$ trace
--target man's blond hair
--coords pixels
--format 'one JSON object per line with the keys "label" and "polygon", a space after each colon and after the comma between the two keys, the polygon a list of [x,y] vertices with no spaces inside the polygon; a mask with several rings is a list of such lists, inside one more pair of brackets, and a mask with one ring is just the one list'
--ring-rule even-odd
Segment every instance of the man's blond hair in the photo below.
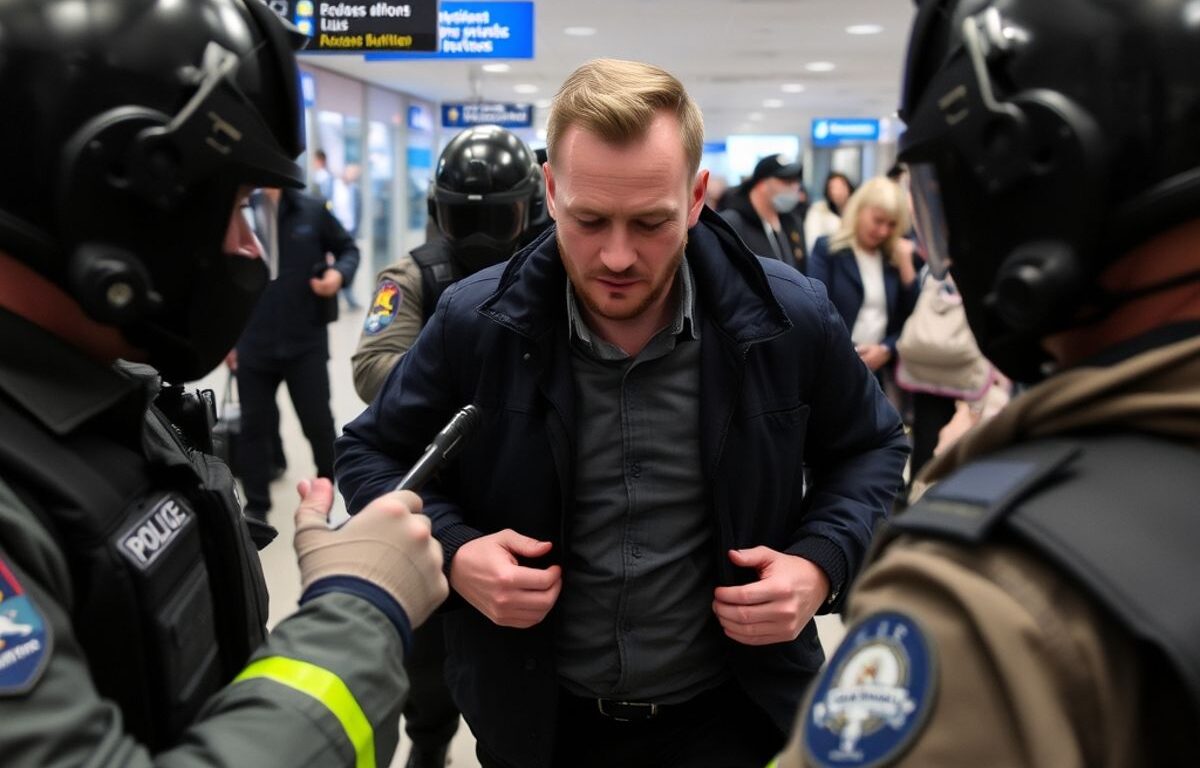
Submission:
{"label": "man's blond hair", "polygon": [[663,69],[646,63],[614,59],[596,59],[581,66],[568,77],[553,100],[547,125],[547,150],[549,162],[554,165],[559,142],[571,126],[577,126],[594,134],[606,142],[621,146],[645,136],[657,112],[668,111],[678,119],[691,178],[695,177],[702,155],[704,130],[701,112],[678,79]]}

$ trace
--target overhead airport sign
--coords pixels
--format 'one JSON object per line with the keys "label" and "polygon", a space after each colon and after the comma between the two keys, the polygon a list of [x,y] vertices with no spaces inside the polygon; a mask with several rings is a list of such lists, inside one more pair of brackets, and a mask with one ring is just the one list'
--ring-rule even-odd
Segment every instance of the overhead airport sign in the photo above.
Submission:
{"label": "overhead airport sign", "polygon": [[381,51],[437,51],[437,0],[266,0],[267,4],[280,16],[291,21],[312,39],[305,50],[334,52]]}
{"label": "overhead airport sign", "polygon": [[526,104],[494,103],[467,103],[465,104],[442,104],[442,126],[449,128],[464,128],[484,124],[492,124],[507,128],[527,128],[533,125],[533,106]]}
{"label": "overhead airport sign", "polygon": [[367,52],[367,60],[408,59],[412,58],[465,59],[495,58],[506,59],[532,59],[534,55],[534,2],[469,2],[444,0],[437,15],[437,31],[439,43],[436,51],[430,53],[408,52]]}
{"label": "overhead airport sign", "polygon": [[878,142],[880,135],[880,121],[876,119],[848,118],[819,118],[812,121],[812,142],[814,146],[822,147],[833,146],[844,143]]}

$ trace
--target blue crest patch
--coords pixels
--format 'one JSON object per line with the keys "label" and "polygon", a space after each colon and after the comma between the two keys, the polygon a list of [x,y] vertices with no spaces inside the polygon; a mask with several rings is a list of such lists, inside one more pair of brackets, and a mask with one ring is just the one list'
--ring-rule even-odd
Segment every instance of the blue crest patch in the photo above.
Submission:
{"label": "blue crest patch", "polygon": [[380,332],[390,325],[398,313],[403,297],[402,293],[397,283],[389,279],[384,279],[379,284],[364,322],[364,332],[368,335],[374,335]]}
{"label": "blue crest patch", "polygon": [[22,694],[30,690],[40,677],[48,660],[49,634],[42,616],[4,561],[0,559],[0,695]]}
{"label": "blue crest patch", "polygon": [[809,761],[820,768],[870,768],[889,764],[906,751],[925,724],[936,694],[936,666],[932,648],[927,636],[912,618],[894,611],[871,615],[852,628],[824,670],[807,703],[803,726],[805,751]]}

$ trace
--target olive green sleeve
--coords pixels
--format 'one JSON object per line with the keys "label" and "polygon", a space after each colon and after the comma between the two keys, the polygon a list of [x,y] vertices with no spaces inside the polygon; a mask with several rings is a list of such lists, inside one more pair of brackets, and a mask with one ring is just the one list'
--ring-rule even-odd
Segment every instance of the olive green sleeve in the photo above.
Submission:
{"label": "olive green sleeve", "polygon": [[[399,714],[408,689],[400,635],[385,615],[362,598],[334,592],[312,600],[278,625],[238,678],[210,698],[195,721],[171,747],[153,753],[126,731],[119,708],[96,691],[85,655],[74,634],[67,606],[73,599],[65,558],[47,533],[0,482],[0,558],[36,609],[45,628],[45,662],[27,690],[0,695],[0,761],[7,768],[53,768],[85,765],[97,768],[142,768],[147,766],[257,768],[312,766],[389,766],[397,745]],[[130,629],[113,626],[114,633]]]}
{"label": "olive green sleeve", "polygon": [[358,395],[367,403],[371,402],[402,355],[412,346],[423,324],[422,287],[419,268],[407,255],[399,262],[381,271],[378,276],[371,304],[366,315],[357,350],[352,357],[354,384]]}

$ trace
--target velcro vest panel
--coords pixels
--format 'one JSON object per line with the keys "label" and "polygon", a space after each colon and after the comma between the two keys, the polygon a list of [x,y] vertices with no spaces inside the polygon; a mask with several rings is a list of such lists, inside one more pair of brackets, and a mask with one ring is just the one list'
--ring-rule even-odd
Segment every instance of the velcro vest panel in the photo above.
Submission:
{"label": "velcro vest panel", "polygon": [[443,292],[452,284],[462,277],[458,268],[452,260],[450,247],[445,240],[439,238],[428,242],[410,251],[410,256],[420,269],[422,280],[422,306],[423,322],[427,323],[431,317]]}
{"label": "velcro vest panel", "polygon": [[1175,713],[1190,728],[1200,727],[1200,604],[1194,589],[1200,581],[1200,450],[1149,435],[1087,436],[1041,440],[1009,447],[966,465],[931,488],[920,501],[889,522],[876,545],[878,552],[898,535],[913,534],[943,538],[970,545],[999,540],[1016,541],[1032,549],[1082,587],[1139,641],[1156,649],[1167,663],[1173,687],[1182,686],[1192,704],[1192,712]]}
{"label": "velcro vest panel", "polygon": [[6,481],[56,539],[70,568],[75,597],[67,607],[98,692],[119,705],[128,731],[153,751],[173,743],[208,698],[234,678],[266,635],[267,597],[259,560],[244,526],[229,469],[216,458],[192,450],[156,408],[147,409],[141,454],[87,425],[60,439],[7,400],[0,398],[0,468]]}

